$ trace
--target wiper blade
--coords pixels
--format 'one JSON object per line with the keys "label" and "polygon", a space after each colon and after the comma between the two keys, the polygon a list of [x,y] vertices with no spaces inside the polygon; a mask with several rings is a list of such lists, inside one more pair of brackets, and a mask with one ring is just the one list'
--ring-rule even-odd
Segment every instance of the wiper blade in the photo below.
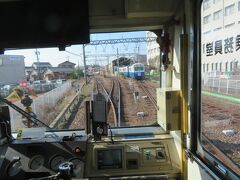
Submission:
{"label": "wiper blade", "polygon": [[[0,101],[1,101],[6,104],[8,105],[18,112],[25,117],[29,119],[30,119],[34,124],[36,120],[38,122],[40,123],[46,127],[51,131],[53,130],[53,129],[43,122],[35,117],[35,116],[29,113],[28,113],[22,109],[6,99],[5,99],[0,96]],[[56,133],[55,135],[57,136]]]}

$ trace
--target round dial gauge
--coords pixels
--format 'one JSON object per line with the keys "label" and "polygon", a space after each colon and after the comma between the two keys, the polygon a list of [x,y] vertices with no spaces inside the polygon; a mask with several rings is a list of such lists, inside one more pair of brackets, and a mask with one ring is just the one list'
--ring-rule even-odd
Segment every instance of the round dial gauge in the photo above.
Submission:
{"label": "round dial gauge", "polygon": [[65,158],[63,156],[59,155],[55,156],[50,160],[50,168],[55,171],[57,171],[59,169],[59,165],[64,162],[65,162]]}
{"label": "round dial gauge", "polygon": [[33,170],[37,170],[38,169],[44,165],[44,157],[41,155],[35,155],[37,156],[33,156],[29,163],[29,168]]}
{"label": "round dial gauge", "polygon": [[83,173],[83,169],[84,165],[82,160],[81,162],[81,160],[77,158],[74,158],[68,161],[73,163],[73,171],[75,175],[75,176],[80,175]]}
{"label": "round dial gauge", "polygon": [[17,161],[11,162],[7,170],[7,173],[9,177],[13,177],[17,175],[19,172],[20,174],[21,168],[22,170],[22,165],[20,161],[19,160]]}

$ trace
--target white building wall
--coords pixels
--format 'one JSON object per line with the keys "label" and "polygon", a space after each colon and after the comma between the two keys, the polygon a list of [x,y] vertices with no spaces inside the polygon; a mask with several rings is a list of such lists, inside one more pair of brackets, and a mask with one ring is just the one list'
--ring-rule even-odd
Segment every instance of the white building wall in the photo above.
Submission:
{"label": "white building wall", "polygon": [[[237,50],[237,39],[240,35],[240,0],[204,0],[202,10],[202,73],[214,76],[221,74],[227,73],[231,73],[232,70],[230,65],[236,63],[240,64],[240,49]],[[219,53],[215,54],[215,44],[217,40],[222,40],[222,54]],[[232,42],[232,52],[225,53],[225,44],[227,39]],[[208,43],[213,43],[213,55],[210,56],[207,46]],[[214,13],[218,12],[218,10],[222,12],[219,18],[214,18]],[[210,15],[209,21],[204,23],[204,18]],[[204,11],[204,3],[208,4],[207,8]],[[229,7],[233,7],[230,11]],[[221,63],[221,68],[219,67]]]}
{"label": "white building wall", "polygon": [[[153,59],[158,56],[159,58],[159,54],[160,52],[159,45],[154,41],[150,41],[152,42],[147,42],[147,63],[149,66],[149,60],[152,59]],[[157,37],[155,33],[149,31],[145,32],[148,34],[145,36],[150,37]]]}
{"label": "white building wall", "polygon": [[20,81],[25,79],[26,78],[25,69],[24,56],[18,55],[0,55],[0,83],[3,84],[7,85],[12,84],[18,84]]}

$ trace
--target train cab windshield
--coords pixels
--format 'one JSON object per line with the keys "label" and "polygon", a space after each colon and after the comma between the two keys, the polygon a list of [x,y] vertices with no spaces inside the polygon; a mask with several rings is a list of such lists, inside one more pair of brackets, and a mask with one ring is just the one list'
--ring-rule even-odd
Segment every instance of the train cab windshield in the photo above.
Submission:
{"label": "train cab windshield", "polygon": [[[13,88],[8,91],[1,90],[1,97],[5,98],[9,101],[23,110],[27,108],[23,102],[25,99],[31,101],[29,112],[33,116],[29,123],[27,118],[13,108],[10,108],[12,131],[17,132],[28,127],[35,128],[45,126],[58,130],[85,129],[87,120],[84,102],[91,99],[97,92],[106,93],[113,97],[105,98],[108,107],[112,105],[115,109],[106,111],[106,120],[111,128],[120,127],[149,126],[158,126],[157,119],[156,90],[159,86],[159,76],[160,66],[156,59],[159,54],[159,46],[156,41],[156,35],[148,31],[136,31],[134,32],[129,32],[101,34],[92,34],[90,43],[85,45],[76,45],[68,47],[63,51],[59,51],[58,48],[45,48],[10,50],[5,51],[4,55],[1,55],[1,59],[5,68],[3,72],[5,76],[10,76],[9,79],[4,79],[4,84],[16,84]],[[41,121],[44,123],[34,121],[34,117]],[[98,87],[101,82],[102,88]],[[148,48],[147,44],[152,44]]]}
{"label": "train cab windshield", "polygon": [[25,179],[35,180],[44,179],[55,179],[59,180],[82,179],[116,180],[129,179],[191,180],[240,179],[240,173],[240,58],[240,0],[80,0],[50,0],[0,0],[0,179],[6,180]]}

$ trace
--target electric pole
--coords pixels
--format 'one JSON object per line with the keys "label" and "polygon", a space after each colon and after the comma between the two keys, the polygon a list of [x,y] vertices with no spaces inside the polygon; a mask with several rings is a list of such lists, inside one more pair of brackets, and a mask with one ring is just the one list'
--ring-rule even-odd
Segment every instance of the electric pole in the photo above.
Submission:
{"label": "electric pole", "polygon": [[116,72],[118,72],[117,76],[119,77],[119,61],[118,48],[117,49],[117,59],[118,71]]}
{"label": "electric pole", "polygon": [[82,47],[83,51],[83,55],[84,67],[84,74],[85,82],[87,85],[87,77],[86,72],[87,74],[86,69],[86,63],[85,50],[85,44],[83,44]]}
{"label": "electric pole", "polygon": [[39,57],[40,53],[37,49],[36,47],[35,55],[36,53],[37,61],[37,68],[38,76],[38,80],[42,79],[41,78],[40,69],[39,65],[40,67],[40,61]]}

